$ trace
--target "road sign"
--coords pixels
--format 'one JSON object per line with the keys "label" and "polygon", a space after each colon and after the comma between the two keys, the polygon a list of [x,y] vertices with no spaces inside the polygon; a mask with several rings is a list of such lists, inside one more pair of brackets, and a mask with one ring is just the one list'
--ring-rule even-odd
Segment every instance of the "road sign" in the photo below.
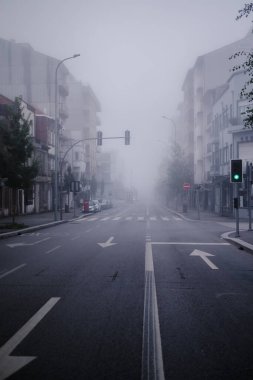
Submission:
{"label": "road sign", "polygon": [[185,190],[189,190],[191,187],[190,183],[184,183],[183,186],[184,191]]}

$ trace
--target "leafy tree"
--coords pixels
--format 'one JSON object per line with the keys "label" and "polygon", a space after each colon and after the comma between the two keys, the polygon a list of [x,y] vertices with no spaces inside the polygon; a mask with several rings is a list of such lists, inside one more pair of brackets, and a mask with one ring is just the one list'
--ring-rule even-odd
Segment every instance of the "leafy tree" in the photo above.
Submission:
{"label": "leafy tree", "polygon": [[100,187],[101,185],[101,197],[103,197],[105,189],[105,183],[103,179],[101,181]]}
{"label": "leafy tree", "polygon": [[[253,110],[252,106],[253,102],[253,50],[249,51],[240,51],[231,56],[230,59],[234,59],[242,57],[246,59],[241,63],[235,65],[232,70],[233,71],[243,70],[248,77],[240,93],[241,97],[247,99],[251,105],[247,106],[245,112],[242,114],[245,116],[244,121],[245,128],[253,129]],[[243,17],[248,17],[253,11],[253,3],[246,3],[244,8],[238,11],[238,15],[236,18],[237,21]]]}
{"label": "leafy tree", "polygon": [[183,189],[183,185],[186,181],[186,183],[193,183],[193,176],[192,167],[189,159],[185,155],[182,149],[179,144],[176,144],[173,149],[171,161],[169,163],[167,171],[167,179],[168,187],[170,194],[174,197],[182,193]]}
{"label": "leafy tree", "polygon": [[95,177],[96,176],[92,176],[90,187],[91,195],[92,199],[95,198],[97,190],[97,181]]}
{"label": "leafy tree", "polygon": [[191,158],[186,156],[183,151],[179,144],[175,144],[173,148],[171,158],[164,160],[160,168],[160,178],[158,181],[156,188],[157,191],[163,198],[164,196],[167,204],[172,203],[176,204],[178,199],[184,200],[185,193],[183,189],[183,184],[187,182],[188,183],[193,183],[193,175],[192,162]]}
{"label": "leafy tree", "polygon": [[33,157],[33,146],[32,139],[30,135],[30,122],[24,118],[23,112],[20,99],[16,98],[13,105],[5,107],[4,117],[0,118],[0,139],[1,143],[0,158],[0,177],[7,178],[6,185],[12,189],[13,198],[12,201],[12,206],[13,224],[16,211],[16,193],[17,189],[23,189],[27,192],[31,186],[38,172],[38,164]]}
{"label": "leafy tree", "polygon": [[64,175],[64,188],[67,192],[68,198],[68,208],[69,206],[69,197],[71,189],[71,183],[75,180],[74,178],[74,174],[73,176],[72,170],[70,166],[68,166],[67,171]]}

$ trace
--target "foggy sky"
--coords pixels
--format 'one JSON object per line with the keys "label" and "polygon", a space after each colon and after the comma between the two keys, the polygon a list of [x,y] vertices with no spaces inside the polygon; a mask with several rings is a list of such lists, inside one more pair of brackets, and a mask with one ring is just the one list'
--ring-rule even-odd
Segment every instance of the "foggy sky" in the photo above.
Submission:
{"label": "foggy sky", "polygon": [[233,0],[95,0],[0,0],[0,37],[28,43],[37,51],[62,59],[76,53],[80,53],[81,57],[67,62],[66,66],[77,79],[90,84],[102,105],[101,119],[104,136],[123,135],[126,128],[131,130],[131,147],[125,147],[121,140],[111,143],[107,140],[104,144],[104,149],[114,148],[120,149],[126,162],[128,180],[134,182],[143,174],[141,182],[149,184],[149,179],[153,177],[165,146],[161,141],[167,141],[172,135],[172,125],[160,116],[164,115],[173,118],[176,113],[177,106],[182,100],[181,88],[187,71],[193,66],[198,56],[240,39],[249,31],[252,26],[250,19],[235,20],[238,10],[243,8],[245,1]]}

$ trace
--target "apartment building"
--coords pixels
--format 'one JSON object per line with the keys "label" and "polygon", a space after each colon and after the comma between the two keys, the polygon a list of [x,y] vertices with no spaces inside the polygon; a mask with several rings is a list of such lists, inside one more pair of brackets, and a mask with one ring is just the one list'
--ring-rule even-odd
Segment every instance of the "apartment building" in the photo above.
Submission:
{"label": "apartment building", "polygon": [[[55,107],[55,73],[59,60],[34,50],[28,43],[17,43],[12,40],[5,40],[0,37],[0,79],[1,93],[13,100],[18,96],[22,96],[23,100],[32,105],[37,109],[39,109],[45,114],[54,117]],[[59,110],[60,123],[63,124],[68,116],[66,101],[68,94],[68,89],[66,81],[69,73],[63,63],[59,68],[58,72]]]}
{"label": "apartment building", "polygon": [[[231,44],[206,54],[197,58],[194,66],[188,71],[182,88],[184,93],[183,110],[184,129],[188,135],[189,147],[190,152],[193,147],[194,183],[197,188],[201,188],[201,201],[202,207],[214,210],[222,214],[231,212],[231,199],[232,195],[228,195],[229,190],[224,190],[225,186],[220,184],[223,183],[223,176],[228,176],[230,157],[239,157],[239,153],[235,154],[235,149],[234,145],[237,137],[242,134],[243,124],[242,118],[239,115],[240,112],[239,107],[245,107],[245,102],[240,97],[240,90],[247,79],[242,72],[240,75],[233,75],[232,67],[239,62],[229,59],[232,55],[241,50],[250,51],[253,43],[253,36],[251,32],[242,39]],[[237,117],[237,133],[230,131],[235,121]],[[210,185],[216,182],[215,189]]]}
{"label": "apartment building", "polygon": [[[42,134],[43,124],[45,129],[44,133],[48,133],[48,162],[51,173],[55,168],[55,140],[54,122],[55,116],[55,86],[56,68],[60,61],[35,50],[27,43],[18,43],[0,38],[0,83],[1,93],[13,101],[17,96],[21,96],[26,103],[32,105],[38,112],[38,132]],[[100,124],[97,114],[101,109],[99,102],[90,86],[81,84],[71,75],[63,63],[57,69],[57,84],[59,113],[58,120],[60,139],[59,156],[59,163],[64,157],[63,175],[67,165],[68,158],[76,179],[86,178],[90,181],[92,177],[96,175],[96,126]],[[36,211],[47,207],[51,210],[52,188],[49,196],[46,189],[42,202],[35,207]],[[76,145],[69,155],[65,156],[66,151],[76,140],[82,140],[91,138],[95,140],[86,140]],[[46,151],[40,150],[40,156],[46,156]]]}
{"label": "apartment building", "polygon": [[89,85],[84,85],[81,81],[76,81],[73,76],[69,76],[68,80],[69,94],[67,101],[69,112],[69,116],[65,124],[63,132],[64,135],[72,139],[74,145],[72,149],[69,150],[68,159],[72,165],[75,178],[80,181],[84,190],[89,192],[91,179],[97,177],[97,150],[98,150],[96,138],[97,134],[97,128],[100,124],[98,113],[101,112],[101,107],[100,103],[92,89]]}

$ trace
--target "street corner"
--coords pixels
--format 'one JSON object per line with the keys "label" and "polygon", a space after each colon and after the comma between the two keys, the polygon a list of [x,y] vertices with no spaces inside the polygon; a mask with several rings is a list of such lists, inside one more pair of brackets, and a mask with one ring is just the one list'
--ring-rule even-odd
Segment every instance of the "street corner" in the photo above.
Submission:
{"label": "street corner", "polygon": [[252,231],[242,230],[239,231],[239,236],[236,236],[236,231],[230,231],[222,234],[221,237],[223,239],[238,247],[240,250],[244,250],[248,252],[253,254],[253,236]]}

